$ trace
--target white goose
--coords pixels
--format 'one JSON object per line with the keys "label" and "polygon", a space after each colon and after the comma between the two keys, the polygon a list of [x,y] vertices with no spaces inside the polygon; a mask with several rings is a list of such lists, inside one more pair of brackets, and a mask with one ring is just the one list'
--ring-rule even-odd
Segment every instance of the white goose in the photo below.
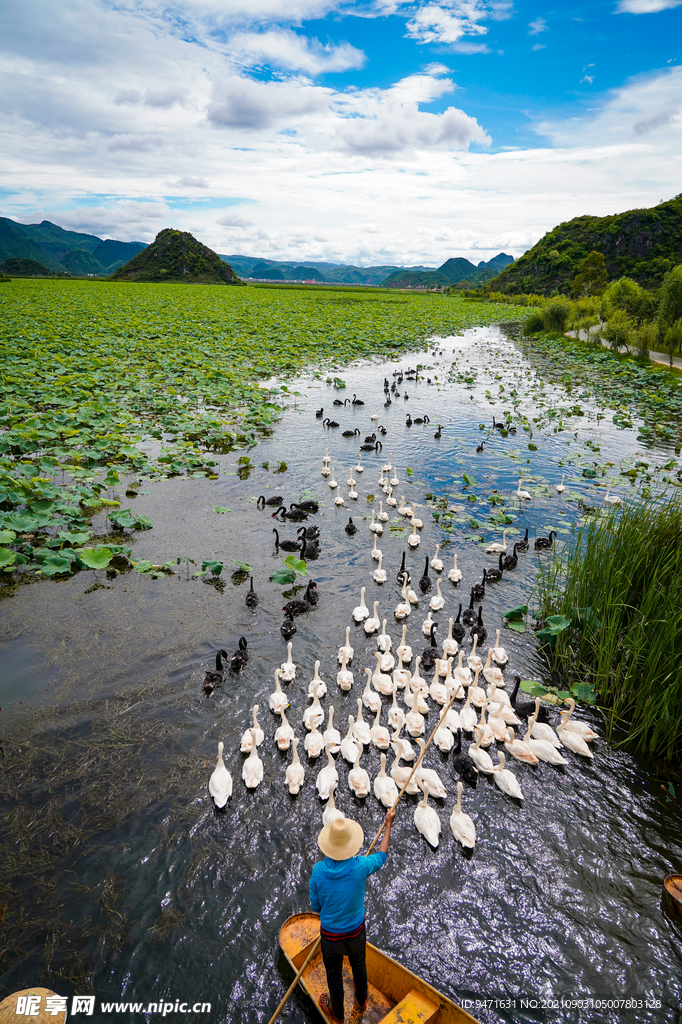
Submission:
{"label": "white goose", "polygon": [[483,676],[490,685],[503,686],[503,677],[502,672],[498,666],[492,664],[493,653],[493,649],[489,648],[486,662],[483,668]]}
{"label": "white goose", "polygon": [[565,488],[564,484],[565,474],[562,474],[562,476],[560,484],[555,485],[556,492],[560,494],[564,492]]}
{"label": "white goose", "polygon": [[352,765],[355,761],[357,752],[363,748],[354,737],[354,718],[351,714],[348,719],[349,724],[348,731],[341,743],[341,753],[345,760]]}
{"label": "white goose", "polygon": [[394,468],[393,476],[391,477],[390,482],[391,486],[394,488],[398,486],[400,482],[399,478],[397,474],[397,470],[398,469]]}
{"label": "white goose", "polygon": [[492,649],[493,653],[493,658],[498,665],[503,666],[508,662],[508,656],[504,647],[500,645],[500,637],[501,631],[497,628],[496,633],[495,643]]}
{"label": "white goose", "polygon": [[394,611],[395,618],[400,621],[410,615],[411,609],[410,603],[407,594],[407,585],[405,581],[403,585],[401,593],[402,597],[402,601],[398,603]]}
{"label": "white goose", "polygon": [[385,571],[382,566],[383,555],[381,551],[379,554],[378,565],[372,574],[372,578],[376,583],[381,584],[385,583],[387,579],[386,569]]}
{"label": "white goose", "polygon": [[561,719],[564,729],[569,732],[575,732],[583,738],[587,743],[599,738],[599,734],[586,723],[578,721],[572,718],[576,705],[574,698],[568,698],[566,701],[569,707],[569,712],[563,711],[561,714]]}
{"label": "white goose", "polygon": [[417,527],[413,523],[413,528],[412,533],[408,536],[407,540],[408,544],[411,548],[416,548],[420,543],[421,539],[417,531]]}
{"label": "white goose", "polygon": [[445,722],[448,729],[453,733],[453,738],[456,734],[458,729],[462,728],[459,712],[454,707],[450,707],[446,713]]}
{"label": "white goose", "polygon": [[374,780],[373,787],[374,796],[386,807],[391,809],[398,797],[398,790],[395,782],[392,777],[386,774],[386,753],[381,753],[381,770]]}
{"label": "white goose", "polygon": [[324,741],[322,733],[320,733],[317,727],[317,723],[315,723],[310,731],[305,734],[304,747],[309,758],[313,759],[319,757],[324,747]]}
{"label": "white goose", "polygon": [[223,808],[227,803],[232,793],[233,784],[231,775],[224,764],[223,755],[224,744],[221,740],[218,745],[218,755],[216,765],[208,783],[209,793],[213,800],[216,807]]}
{"label": "white goose", "polygon": [[437,595],[432,596],[429,603],[430,609],[434,611],[440,611],[444,606],[445,602],[440,589],[441,583],[440,579],[436,579],[436,585]]}
{"label": "white goose", "polygon": [[457,554],[454,554],[454,562],[453,567],[448,574],[448,578],[454,585],[460,582],[462,578],[462,571],[458,568],[457,559]]}
{"label": "white goose", "polygon": [[375,721],[370,730],[371,741],[379,750],[388,750],[390,743],[390,737],[389,730],[380,723],[381,713],[381,705],[376,712]]}
{"label": "white goose", "polygon": [[370,635],[376,632],[380,629],[380,621],[378,614],[379,601],[375,601],[373,607],[373,611],[371,616],[365,619],[363,626],[366,635]]}
{"label": "white goose", "polygon": [[362,586],[360,594],[360,605],[353,607],[352,616],[356,623],[360,623],[369,616],[369,610],[365,603],[365,592],[366,588]]}
{"label": "white goose", "polygon": [[328,466],[331,460],[328,454],[329,449],[327,447],[325,450],[325,454],[323,458],[323,464],[324,466]]}
{"label": "white goose", "polygon": [[402,661],[407,664],[412,660],[412,647],[406,643],[407,624],[403,625],[401,642],[397,649],[397,654]]}
{"label": "white goose", "polygon": [[432,700],[443,707],[447,703],[449,698],[448,693],[448,689],[445,683],[441,682],[440,677],[441,659],[436,659],[435,670],[433,679],[429,687],[429,694]]}
{"label": "white goose", "polygon": [[332,466],[331,471],[331,479],[328,483],[329,488],[333,490],[338,487],[338,483],[335,479],[334,473],[334,469]]}
{"label": "white goose", "polygon": [[505,768],[505,755],[501,751],[498,753],[499,763],[493,767],[493,780],[504,793],[516,799],[523,800],[523,794],[516,778],[511,771]]}
{"label": "white goose", "polygon": [[447,638],[443,642],[443,652],[446,657],[452,656],[455,657],[459,649],[458,641],[453,638],[453,629],[454,621],[451,617],[449,620],[449,630]]}
{"label": "white goose", "polygon": [[562,743],[565,747],[573,752],[585,757],[592,759],[593,755],[584,738],[579,734],[568,729],[562,721],[557,727],[557,734]]}
{"label": "white goose", "polygon": [[470,669],[463,666],[464,649],[460,649],[459,652],[458,664],[453,671],[453,680],[460,685],[465,687],[471,685],[472,675]]}
{"label": "white goose", "polygon": [[535,699],[535,706],[534,723],[531,732],[532,737],[537,740],[544,740],[550,743],[555,747],[561,747],[561,742],[553,729],[548,724],[536,722],[541,702],[539,697]]}
{"label": "white goose", "polygon": [[331,786],[329,792],[329,798],[324,810],[322,818],[323,822],[323,825],[331,824],[332,821],[344,818],[344,814],[335,807],[334,794],[338,784],[335,781]]}
{"label": "white goose", "polygon": [[517,497],[522,500],[526,500],[530,501],[532,497],[528,491],[521,488],[522,479],[519,479],[519,481],[516,493]]}
{"label": "white goose", "polygon": [[473,671],[481,671],[483,667],[483,663],[477,652],[478,638],[478,633],[474,634],[474,638],[471,652],[467,658],[468,667]]}
{"label": "white goose", "polygon": [[344,505],[344,499],[339,489],[334,499],[334,501],[335,505],[340,506]]}
{"label": "white goose", "polygon": [[294,680],[296,672],[296,666],[292,659],[292,643],[290,640],[287,644],[287,660],[280,665],[280,681],[287,683]]}
{"label": "white goose", "polygon": [[357,500],[358,496],[358,492],[356,491],[354,484],[355,484],[354,480],[349,489],[347,497],[351,500]]}
{"label": "white goose", "polygon": [[360,767],[360,759],[361,753],[359,749],[354,764],[348,775],[348,785],[357,798],[363,798],[368,795],[370,788],[370,780],[368,774],[365,769]]}
{"label": "white goose", "polygon": [[518,760],[533,765],[538,764],[539,759],[527,744],[523,741],[515,737],[513,727],[508,728],[508,738],[504,745],[507,751]]}
{"label": "white goose", "polygon": [[461,726],[464,731],[469,733],[473,733],[477,724],[477,716],[475,711],[471,704],[471,698],[470,687],[467,687],[467,695],[465,703],[459,712],[459,717]]}
{"label": "white goose", "polygon": [[362,453],[360,453],[358,458],[358,462],[355,468],[354,469],[357,474],[362,474],[364,471],[364,467],[362,467],[361,463]]}
{"label": "white goose", "polygon": [[473,760],[478,770],[490,776],[493,772],[494,766],[491,758],[487,751],[480,746],[481,732],[477,727],[474,731],[474,740],[476,741],[469,746],[468,754]]}
{"label": "white goose", "polygon": [[393,496],[393,488],[389,485],[387,492],[387,505],[393,508],[397,508],[397,500]]}
{"label": "white goose", "polygon": [[328,759],[328,763],[320,771],[317,776],[316,785],[320,799],[325,800],[329,799],[330,792],[332,785],[338,784],[338,773],[332,756],[330,744],[325,744],[325,749]]}
{"label": "white goose", "polygon": [[253,726],[245,730],[241,738],[240,747],[240,752],[245,753],[250,752],[255,738],[256,746],[260,746],[264,740],[264,733],[259,724],[257,718],[257,714],[259,710],[259,705],[253,705],[252,713],[253,719]]}
{"label": "white goose", "polygon": [[257,751],[257,743],[256,730],[252,728],[252,746],[248,758],[245,759],[242,769],[242,778],[248,788],[255,788],[259,785],[263,778],[263,763],[259,757]]}
{"label": "white goose", "polygon": [[434,621],[432,617],[431,610],[429,609],[427,616],[423,621],[421,627],[423,635],[430,639],[431,630],[434,625],[438,625]]}
{"label": "white goose", "polygon": [[362,745],[369,745],[371,741],[370,729],[363,717],[362,704],[361,698],[357,699],[358,712],[353,729],[353,735]]}
{"label": "white goose", "polygon": [[[533,738],[533,730],[536,723],[534,715],[529,719],[527,732],[524,738],[526,744],[541,761],[556,765],[561,765],[569,763],[559,752],[556,747],[550,740]],[[539,709],[540,701],[538,697],[536,705],[536,716]]]}
{"label": "white goose", "polygon": [[379,535],[383,534],[383,527],[381,523],[376,521],[375,516],[375,512],[376,511],[372,510],[372,519],[369,525],[369,529],[374,533]]}
{"label": "white goose", "polygon": [[623,503],[623,500],[620,496],[616,495],[611,496],[609,492],[610,492],[610,483],[607,487],[607,490],[603,500],[607,504],[617,505]]}
{"label": "white goose", "polygon": [[338,652],[338,660],[340,664],[343,663],[344,654],[348,663],[352,662],[354,651],[353,647],[350,644],[350,627],[346,626],[346,639],[345,644],[339,647]]}
{"label": "white goose", "polygon": [[[371,675],[372,684],[377,691],[382,694],[387,696],[391,696],[396,688],[396,685],[388,672],[383,671],[383,667],[385,659],[390,659],[391,668],[394,661],[392,654],[385,655],[380,652],[375,652],[376,666],[373,676]],[[369,706],[365,700],[365,706]],[[365,671],[372,672],[369,669]]]}
{"label": "white goose", "polygon": [[382,555],[382,551],[378,548],[377,543],[378,538],[376,534],[374,534],[373,547],[370,552],[371,558],[376,561],[378,561]]}
{"label": "white goose", "polygon": [[372,689],[372,672],[371,668],[365,668],[366,679],[366,684],[361,698],[362,702],[367,709],[374,714],[381,708],[381,698],[379,694]]}
{"label": "white goose", "polygon": [[294,730],[288,722],[284,709],[280,710],[281,723],[275,732],[275,741],[278,749],[283,750],[289,749],[290,745],[294,738]]}
{"label": "white goose", "polygon": [[414,813],[414,819],[415,825],[418,830],[427,840],[432,847],[437,848],[441,831],[441,827],[440,820],[436,811],[428,805],[429,787],[426,782],[419,787],[423,789],[424,796],[422,801],[418,803]]}
{"label": "white goose", "polygon": [[419,688],[413,690],[411,686],[406,687],[403,696],[405,705],[414,712],[416,704],[416,710],[422,715],[426,715],[429,709],[423,694]]}
{"label": "white goose", "polygon": [[436,572],[442,572],[443,568],[443,561],[439,557],[439,553],[440,545],[437,543],[434,556],[430,561],[430,567]]}
{"label": "white goose", "polygon": [[480,668],[476,668],[473,682],[470,687],[471,701],[472,704],[477,707],[482,708],[487,699],[486,691],[478,685],[478,681],[480,673]]}
{"label": "white goose", "polygon": [[419,777],[420,786],[423,781],[428,784],[430,792],[434,797],[443,798],[447,795],[446,789],[439,775],[435,770],[423,767],[423,756],[426,744],[422,737],[418,737],[417,742],[420,749],[420,763],[416,773]]}
{"label": "white goose", "polygon": [[351,690],[354,680],[353,673],[347,669],[347,656],[345,650],[341,662],[341,668],[337,673],[337,683],[342,691],[347,692]]}
{"label": "white goose", "polygon": [[415,668],[410,680],[410,686],[413,692],[419,692],[424,696],[428,694],[428,685],[425,679],[421,676],[419,671],[421,662],[421,656],[418,656],[415,660]]}
{"label": "white goose", "polygon": [[347,480],[347,484],[349,487],[353,487],[355,485],[355,481],[353,477],[353,472],[352,467],[349,471],[349,477]]}
{"label": "white goose", "polygon": [[313,727],[322,723],[324,719],[323,711],[319,702],[319,695],[316,691],[313,696],[313,703],[304,710],[303,719],[303,723],[306,729],[310,731]]}
{"label": "white goose", "polygon": [[377,517],[379,522],[383,523],[387,522],[389,517],[387,513],[383,511],[383,505],[381,500],[380,503],[380,510]]}
{"label": "white goose", "polygon": [[497,552],[506,553],[507,549],[506,536],[508,530],[503,530],[502,542],[493,542],[485,549],[486,553],[495,553]]}
{"label": "white goose", "polygon": [[392,453],[389,453],[388,460],[389,461],[382,466],[382,474],[386,473],[390,473],[392,469]]}
{"label": "white goose", "polygon": [[[398,763],[401,759],[400,753],[396,752],[395,759],[391,768],[390,775],[400,790],[408,781],[412,772],[412,768],[408,766],[402,766]],[[406,787],[405,792],[411,795],[418,795],[420,791],[416,781],[416,772],[410,780]]]}
{"label": "white goose", "polygon": [[411,524],[418,529],[423,528],[423,521],[415,515],[418,505],[413,503],[413,509],[412,513],[409,517]]}
{"label": "white goose", "polygon": [[300,762],[297,750],[299,739],[295,737],[292,741],[293,751],[292,762],[287,768],[285,778],[290,794],[295,795],[299,792],[304,780],[304,769]]}
{"label": "white goose", "polygon": [[286,695],[282,690],[280,684],[280,677],[281,671],[279,668],[275,670],[275,691],[269,696],[269,704],[270,710],[277,714],[286,709],[289,705],[289,701]]}
{"label": "white goose", "polygon": [[323,733],[323,739],[325,747],[329,746],[333,754],[337,754],[340,749],[341,738],[340,733],[333,725],[334,706],[330,706],[329,710],[328,723],[327,727]]}
{"label": "white goose", "polygon": [[400,731],[404,725],[405,721],[405,714],[397,703],[397,691],[394,691],[392,703],[388,713],[388,720],[389,724],[392,729]]}
{"label": "white goose", "polygon": [[507,733],[508,724],[502,714],[502,705],[498,703],[492,704],[496,691],[495,687],[493,686],[492,696],[486,706],[488,713],[488,723],[497,742],[502,743],[508,738]]}
{"label": "white goose", "polygon": [[324,464],[321,473],[321,475],[325,478],[329,477],[331,471],[329,468],[328,464]]}
{"label": "white goose", "polygon": [[416,756],[414,749],[408,739],[400,738],[400,729],[394,731],[391,741],[391,747],[396,755],[406,761],[412,762]]}
{"label": "white goose", "polygon": [[491,725],[486,720],[486,715],[489,702],[485,701],[481,709],[481,714],[478,726],[478,731],[480,735],[479,745],[486,748],[492,745],[495,738],[495,734]]}
{"label": "white goose", "polygon": [[460,780],[457,784],[458,797],[450,818],[450,825],[454,838],[465,848],[473,849],[476,841],[476,832],[474,823],[470,816],[463,812],[461,806],[463,789],[463,785]]}
{"label": "white goose", "polygon": [[383,653],[388,653],[392,647],[392,640],[386,631],[386,626],[387,620],[384,618],[382,625],[382,632],[377,639],[377,648]]}
{"label": "white goose", "polygon": [[[400,500],[400,504],[397,510],[400,515],[404,517],[408,517],[412,515],[413,509],[409,506],[405,506],[405,498],[403,494]],[[393,483],[392,486],[396,486]]]}
{"label": "white goose", "polygon": [[439,725],[434,735],[433,741],[442,753],[448,753],[454,745],[454,737],[447,724],[446,715],[443,708],[439,721]]}

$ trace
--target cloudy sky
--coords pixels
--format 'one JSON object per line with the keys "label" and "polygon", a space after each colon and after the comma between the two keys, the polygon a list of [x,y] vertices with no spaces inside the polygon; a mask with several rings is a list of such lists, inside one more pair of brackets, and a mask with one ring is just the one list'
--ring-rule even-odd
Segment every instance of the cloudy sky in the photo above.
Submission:
{"label": "cloudy sky", "polygon": [[503,251],[519,256],[553,225],[580,213],[605,214],[657,203],[682,191],[682,0],[564,0],[553,7],[537,0],[57,0],[5,1],[0,39],[2,96],[0,214],[27,223],[44,219],[104,237],[150,241],[163,226],[187,229],[221,253],[343,262],[435,265],[461,254],[477,262]]}

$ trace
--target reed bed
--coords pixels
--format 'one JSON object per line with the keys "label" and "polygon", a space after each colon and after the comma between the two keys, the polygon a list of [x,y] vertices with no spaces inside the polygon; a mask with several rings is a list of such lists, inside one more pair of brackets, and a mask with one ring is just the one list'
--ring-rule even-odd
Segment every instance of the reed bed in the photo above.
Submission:
{"label": "reed bed", "polygon": [[590,697],[607,712],[609,738],[616,727],[628,728],[627,744],[648,756],[678,763],[682,755],[682,499],[674,497],[659,503],[648,501],[609,511],[579,530],[571,544],[541,571],[538,581],[539,614],[541,619],[559,613],[572,623],[556,635],[552,647],[544,647],[557,680],[575,693]]}

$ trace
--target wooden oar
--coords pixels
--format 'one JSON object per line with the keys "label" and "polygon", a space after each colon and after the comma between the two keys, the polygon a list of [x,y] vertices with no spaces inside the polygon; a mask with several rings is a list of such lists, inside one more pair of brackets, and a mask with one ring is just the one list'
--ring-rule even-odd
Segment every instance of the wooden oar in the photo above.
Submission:
{"label": "wooden oar", "polygon": [[[413,777],[431,743],[444,715],[450,708],[455,699],[459,686],[453,689],[453,694],[441,715],[437,724],[427,741],[409,776],[400,791],[391,809],[394,811]],[[312,949],[268,1023],[273,1024],[277,1018],[298,983],[306,968],[318,950],[322,937],[318,937],[314,944]],[[382,835],[386,825],[386,819],[384,819],[365,856],[369,856]]]}

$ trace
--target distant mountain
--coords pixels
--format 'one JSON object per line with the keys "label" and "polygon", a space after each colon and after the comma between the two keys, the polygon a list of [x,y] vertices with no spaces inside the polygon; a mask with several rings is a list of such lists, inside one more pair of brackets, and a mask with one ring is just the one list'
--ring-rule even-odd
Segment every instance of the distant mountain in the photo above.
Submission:
{"label": "distant mountain", "polygon": [[28,237],[22,233],[14,222],[6,218],[0,218],[0,261],[13,257],[34,260],[55,273],[65,273],[64,269],[58,261],[53,258]]}
{"label": "distant mountain", "polygon": [[255,264],[252,268],[249,276],[258,280],[285,281],[284,273],[276,267],[262,261]]}
{"label": "distant mountain", "polygon": [[[341,284],[379,285],[395,270],[427,271],[431,269],[423,266],[404,268],[383,265],[371,267],[366,267],[317,261],[290,262],[250,257],[239,254],[232,255],[221,255],[221,259],[231,264],[234,269],[241,277],[250,278],[272,279],[256,273],[254,268],[263,266],[278,270],[285,280],[311,279]],[[321,274],[318,278],[311,270]],[[302,279],[302,271],[306,272]]]}
{"label": "distant mountain", "polygon": [[0,218],[0,259],[13,257],[34,260],[55,274],[65,274],[68,262],[68,272],[75,276],[107,276],[146,247],[143,242],[123,242],[110,239],[104,240],[93,235],[66,230],[46,220],[39,224],[25,225],[6,218]]}
{"label": "distant mountain", "polygon": [[146,247],[146,243],[136,242],[124,242],[111,239],[107,239],[104,241],[100,241],[99,245],[92,251],[92,255],[103,267],[110,268],[115,264],[121,265],[127,262]]}
{"label": "distant mountain", "polygon": [[476,266],[465,258],[450,258],[436,270],[426,272],[407,270],[396,271],[382,282],[382,287],[400,288],[405,289],[422,288],[450,287],[464,282],[479,284],[496,276],[502,267],[512,262],[514,257],[501,253],[488,262],[482,261]]}
{"label": "distant mountain", "polygon": [[577,273],[577,264],[594,250],[604,256],[609,281],[627,275],[646,288],[658,288],[665,273],[682,261],[682,194],[653,208],[638,209],[603,217],[581,216],[560,224],[549,232],[517,261],[489,283],[492,290],[510,293],[535,293],[549,295],[555,290],[566,293],[570,292]]}
{"label": "distant mountain", "polygon": [[48,268],[38,261],[30,258],[16,257],[9,257],[0,264],[0,274],[13,277],[22,276],[54,276]]}
{"label": "distant mountain", "polygon": [[159,232],[154,242],[113,273],[112,280],[123,281],[242,284],[230,265],[221,260],[217,253],[200,243],[189,233],[171,229],[165,229]]}

